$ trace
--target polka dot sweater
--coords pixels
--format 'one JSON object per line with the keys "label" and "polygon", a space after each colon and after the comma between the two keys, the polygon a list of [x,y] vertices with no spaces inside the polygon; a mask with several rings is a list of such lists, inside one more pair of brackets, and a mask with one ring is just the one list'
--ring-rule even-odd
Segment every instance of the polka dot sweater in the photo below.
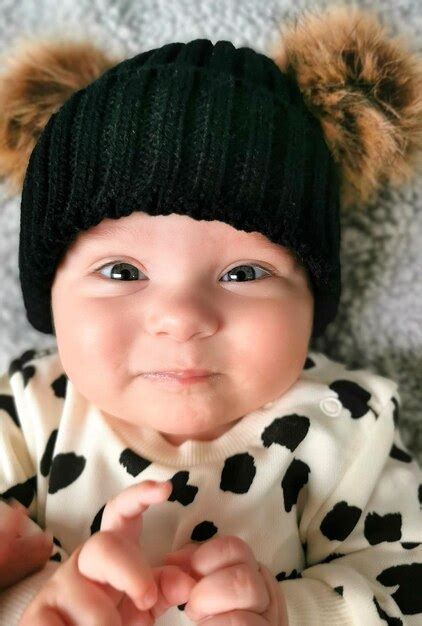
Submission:
{"label": "polka dot sweater", "polygon": [[[111,424],[103,413],[80,395],[62,369],[56,346],[45,350],[29,350],[14,360],[0,379],[0,497],[17,499],[28,508],[31,519],[41,528],[51,530],[54,536],[52,556],[43,569],[0,593],[0,624],[16,625],[24,609],[49,577],[79,544],[101,529],[102,513],[107,502],[126,487],[147,479],[170,480],[173,488],[167,501],[150,507],[145,513],[140,542],[152,566],[162,565],[164,555],[190,541],[203,542],[217,535],[235,535],[243,539],[274,576],[286,601],[290,626],[393,625],[422,625],[422,471],[401,440],[398,421],[401,402],[396,382],[367,370],[351,370],[321,353],[310,351],[300,377],[284,395],[247,415],[214,441],[188,441],[179,446],[170,445],[159,432],[146,427],[138,430],[118,419]],[[173,607],[156,621],[157,626],[193,625],[182,605]]]}

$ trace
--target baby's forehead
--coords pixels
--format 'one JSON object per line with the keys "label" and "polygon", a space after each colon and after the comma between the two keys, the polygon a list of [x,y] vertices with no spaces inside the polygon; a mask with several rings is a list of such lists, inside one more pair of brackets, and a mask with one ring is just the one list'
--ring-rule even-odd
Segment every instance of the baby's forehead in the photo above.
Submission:
{"label": "baby's forehead", "polygon": [[189,216],[174,213],[166,215],[150,215],[140,211],[135,211],[129,215],[115,219],[107,217],[88,229],[80,231],[75,239],[68,247],[61,263],[83,262],[84,258],[102,254],[139,253],[139,249],[150,258],[163,250],[172,250],[175,255],[179,248],[185,252],[188,246],[191,258],[198,258],[206,254],[210,256],[245,255],[256,256],[269,253],[277,263],[286,263],[290,267],[299,267],[304,265],[291,247],[273,242],[263,232],[239,230],[227,223],[216,220],[197,220]]}
{"label": "baby's forehead", "polygon": [[189,216],[172,213],[167,215],[151,215],[136,211],[128,215],[116,219],[107,217],[88,229],[80,231],[64,252],[59,264],[59,269],[70,268],[96,260],[100,255],[125,254],[136,257],[139,253],[145,259],[151,260],[164,251],[170,255],[189,254],[189,258],[220,259],[230,261],[232,256],[253,257],[259,259],[264,257],[291,270],[295,270],[303,265],[296,253],[289,247],[273,242],[261,232],[239,230],[227,223],[216,220],[197,220]]}
{"label": "baby's forehead", "polygon": [[78,242],[93,245],[97,242],[101,243],[105,242],[130,240],[143,241],[153,240],[158,246],[161,241],[165,242],[167,237],[174,239],[178,236],[192,238],[206,237],[216,242],[233,245],[244,245],[257,243],[284,248],[273,242],[262,233],[258,231],[251,232],[237,229],[229,224],[216,220],[198,220],[189,216],[172,213],[167,215],[150,215],[140,211],[136,211],[131,214],[117,219],[105,218],[96,225],[78,234]]}

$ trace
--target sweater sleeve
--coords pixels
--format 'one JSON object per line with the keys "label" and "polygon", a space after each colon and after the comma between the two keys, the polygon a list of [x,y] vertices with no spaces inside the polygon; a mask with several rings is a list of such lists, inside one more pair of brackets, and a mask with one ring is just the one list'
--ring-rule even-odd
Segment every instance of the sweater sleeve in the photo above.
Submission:
{"label": "sweater sleeve", "polygon": [[[37,524],[37,472],[30,454],[21,426],[13,391],[7,372],[0,376],[0,497],[5,499],[12,498],[17,500],[27,508],[30,519]],[[55,572],[61,561],[65,560],[68,556],[61,546],[57,546],[56,541],[53,550],[54,554],[42,569],[4,590],[0,591],[0,624],[7,626],[17,626],[20,619],[25,609],[48,579]]]}
{"label": "sweater sleeve", "polygon": [[33,520],[36,516],[37,507],[36,494],[36,470],[30,456],[22,430],[14,395],[8,374],[4,373],[0,378],[0,497],[5,499],[12,498],[16,499],[28,509],[29,515]]}
{"label": "sweater sleeve", "polygon": [[343,468],[328,496],[312,517],[303,534],[306,560],[306,567],[296,578],[281,580],[280,587],[285,599],[290,626],[381,626],[390,625],[422,626],[422,470],[406,449],[402,441],[396,420],[400,398],[398,392],[387,404],[383,405],[374,422],[352,442]]}

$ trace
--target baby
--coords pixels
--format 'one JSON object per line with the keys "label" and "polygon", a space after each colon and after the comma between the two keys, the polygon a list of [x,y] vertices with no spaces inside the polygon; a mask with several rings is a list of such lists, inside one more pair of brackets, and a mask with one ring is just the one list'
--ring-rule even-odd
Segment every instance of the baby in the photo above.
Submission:
{"label": "baby", "polygon": [[[421,146],[420,68],[410,54],[388,39],[371,16],[339,7],[318,16],[308,15],[285,34],[274,61],[247,48],[236,49],[230,42],[199,39],[185,44],[172,43],[116,64],[88,44],[30,44],[3,78],[0,110],[14,112],[4,119],[0,170],[22,193],[19,261],[21,286],[28,319],[35,329],[55,336],[58,345],[45,350],[26,350],[0,378],[2,537],[12,555],[22,547],[21,522],[37,523],[39,544],[47,529],[54,537],[35,560],[0,558],[0,623],[19,626],[154,625],[260,626],[422,624],[422,470],[404,447],[398,426],[401,401],[396,382],[369,370],[352,370],[309,347],[335,317],[340,297],[339,208],[370,199],[383,179],[398,182],[411,174],[410,158]],[[378,82],[368,59],[389,81],[389,95],[376,102],[348,80]]]}

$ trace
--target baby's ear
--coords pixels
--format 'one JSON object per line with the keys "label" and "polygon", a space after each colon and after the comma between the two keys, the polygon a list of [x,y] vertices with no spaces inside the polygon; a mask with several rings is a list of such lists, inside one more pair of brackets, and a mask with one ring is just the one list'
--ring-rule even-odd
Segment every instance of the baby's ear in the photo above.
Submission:
{"label": "baby's ear", "polygon": [[6,183],[6,192],[13,196],[21,192],[30,155],[38,139],[49,119],[72,95],[92,82],[108,69],[118,63],[122,59],[111,59],[100,49],[87,41],[78,41],[51,39],[31,39],[25,38],[15,42],[14,48],[2,54],[0,62],[3,69],[0,75],[0,179]]}
{"label": "baby's ear", "polygon": [[295,80],[309,109],[320,121],[327,145],[339,167],[342,186],[342,206],[347,207],[372,201],[383,183],[398,185],[407,181],[422,165],[422,60],[419,55],[411,52],[405,37],[390,37],[375,14],[356,7],[335,5],[325,9],[308,9],[298,14],[294,23],[280,24],[281,32],[268,53],[281,70]]}

